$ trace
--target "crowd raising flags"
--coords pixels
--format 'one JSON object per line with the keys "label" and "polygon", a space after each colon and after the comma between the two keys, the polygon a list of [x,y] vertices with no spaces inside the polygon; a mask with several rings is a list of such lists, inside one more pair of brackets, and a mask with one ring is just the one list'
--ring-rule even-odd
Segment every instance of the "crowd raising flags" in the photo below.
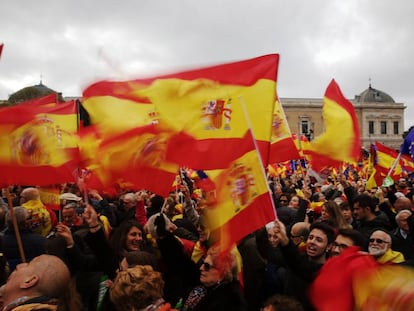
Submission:
{"label": "crowd raising flags", "polygon": [[[208,180],[207,221],[214,237],[226,250],[249,234],[277,218],[266,178],[266,170],[269,166],[278,175],[278,169],[289,169],[282,162],[288,161],[292,172],[298,168],[293,160],[301,160],[300,168],[321,172],[326,169],[336,170],[356,166],[361,156],[361,136],[354,107],[343,95],[336,81],[332,80],[326,90],[323,102],[324,132],[312,141],[291,132],[277,94],[279,54],[271,54],[251,59],[150,78],[125,81],[99,81],[87,87],[83,92],[82,105],[89,114],[91,125],[82,128],[79,123],[79,105],[73,101],[62,103],[53,95],[0,109],[0,183],[5,186],[14,184],[46,186],[58,183],[75,182],[81,177],[89,188],[107,190],[116,184],[125,184],[131,189],[146,189],[163,196],[169,193],[178,173],[183,168],[196,171],[202,182]],[[377,142],[371,148],[371,183],[378,187],[388,175],[396,179],[406,172],[414,173],[413,128],[406,138],[399,154]],[[3,48],[0,43],[0,57]]]}

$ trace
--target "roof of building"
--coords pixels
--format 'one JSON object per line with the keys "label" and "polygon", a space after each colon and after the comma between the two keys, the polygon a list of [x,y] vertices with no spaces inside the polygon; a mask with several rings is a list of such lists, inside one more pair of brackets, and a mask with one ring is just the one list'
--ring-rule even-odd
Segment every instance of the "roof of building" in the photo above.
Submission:
{"label": "roof of building", "polygon": [[394,99],[391,96],[384,92],[376,89],[371,86],[371,84],[370,83],[369,87],[358,96],[356,96],[356,98],[357,102],[362,103],[395,103]]}
{"label": "roof of building", "polygon": [[[17,103],[33,99],[42,97],[53,93],[57,93],[56,91],[44,85],[41,80],[40,83],[36,85],[25,87],[17,91],[9,96],[8,101],[9,104],[17,104]],[[61,96],[59,93],[58,94]]]}

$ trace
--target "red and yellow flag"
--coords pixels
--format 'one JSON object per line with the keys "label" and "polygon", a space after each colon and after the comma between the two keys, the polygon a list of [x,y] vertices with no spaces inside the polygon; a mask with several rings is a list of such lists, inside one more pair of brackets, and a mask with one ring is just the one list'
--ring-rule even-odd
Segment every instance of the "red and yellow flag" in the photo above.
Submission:
{"label": "red and yellow flag", "polygon": [[88,169],[98,177],[101,183],[102,187],[106,188],[116,183],[128,183],[130,188],[136,189],[140,189],[144,188],[161,195],[167,195],[171,190],[171,186],[179,169],[179,165],[165,161],[165,156],[166,146],[170,136],[170,132],[161,131],[161,127],[154,125],[149,125],[132,129],[116,136],[102,140],[95,150],[95,157],[89,159],[89,164]]}
{"label": "red and yellow flag", "polygon": [[54,106],[23,104],[16,106],[0,109],[0,168],[1,172],[0,183],[7,184],[46,185],[75,181],[79,161],[78,142],[75,134],[77,129],[77,116],[75,102],[68,102]]}
{"label": "red and yellow flag", "polygon": [[271,199],[268,186],[260,160],[258,153],[254,147],[252,138],[250,137],[251,149],[242,156],[234,161],[228,168],[221,171],[212,179],[216,185],[215,200],[210,207],[205,210],[208,227],[211,231],[212,237],[215,241],[219,241],[224,249],[228,249],[234,244],[248,234],[264,226],[276,218],[275,211]]}
{"label": "red and yellow flag", "polygon": [[359,160],[361,146],[360,131],[356,114],[352,103],[345,98],[335,80],[332,80],[325,93],[323,107],[323,117],[325,124],[325,132],[311,141],[307,152],[309,161],[313,169],[318,171],[325,167],[334,166],[338,167],[343,162],[355,163]]}
{"label": "red and yellow flag", "polygon": [[50,107],[54,107],[58,104],[60,103],[57,94],[53,93],[39,98],[33,99],[20,103],[18,104],[21,105],[28,105],[42,107],[46,108]]}
{"label": "red and yellow flag", "polygon": [[134,127],[162,123],[171,128],[174,133],[168,143],[165,160],[196,169],[211,169],[224,168],[234,159],[246,152],[240,149],[240,143],[244,141],[246,130],[244,104],[264,163],[268,162],[269,149],[274,103],[276,99],[276,85],[279,55],[274,54],[247,60],[146,79],[121,82],[99,82],[87,88],[84,92],[84,100],[83,105],[90,115],[93,124],[102,124],[107,133],[121,132]]}
{"label": "red and yellow flag", "polygon": [[372,185],[374,185],[373,180],[377,185],[382,185],[384,179],[388,174],[393,181],[397,180],[400,178],[405,176],[410,173],[414,170],[414,166],[410,158],[404,155],[400,154],[395,150],[384,145],[376,141],[373,145],[371,149],[372,165],[373,169],[370,179],[372,181]]}
{"label": "red and yellow flag", "polygon": [[360,270],[359,273],[354,275],[353,282],[353,289],[355,300],[354,310],[370,311],[371,310],[385,311],[389,310],[396,311],[414,310],[414,269],[408,265],[379,265],[376,269],[370,269]]}
{"label": "red and yellow flag", "polygon": [[274,107],[272,127],[271,143],[269,159],[270,164],[288,161],[288,160],[299,159],[300,157],[298,150],[292,137],[286,117],[283,110],[282,106],[278,100],[277,100]]}

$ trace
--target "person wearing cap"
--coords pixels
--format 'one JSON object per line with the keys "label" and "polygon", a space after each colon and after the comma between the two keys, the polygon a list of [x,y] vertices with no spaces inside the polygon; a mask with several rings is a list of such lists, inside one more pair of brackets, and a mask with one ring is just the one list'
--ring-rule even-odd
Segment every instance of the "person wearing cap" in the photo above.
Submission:
{"label": "person wearing cap", "polygon": [[62,214],[62,222],[66,225],[71,228],[72,232],[76,231],[83,223],[83,219],[77,214],[77,210],[78,206],[76,203],[72,202],[64,205],[61,212]]}
{"label": "person wearing cap", "polygon": [[60,195],[60,199],[64,201],[63,204],[65,204],[73,202],[78,203],[82,201],[82,198],[77,196],[76,194],[70,193],[63,193]]}

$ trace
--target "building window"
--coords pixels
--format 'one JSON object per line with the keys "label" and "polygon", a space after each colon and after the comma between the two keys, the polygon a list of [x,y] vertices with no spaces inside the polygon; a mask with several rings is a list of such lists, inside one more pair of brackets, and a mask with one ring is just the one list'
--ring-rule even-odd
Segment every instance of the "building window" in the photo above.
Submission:
{"label": "building window", "polygon": [[369,134],[374,134],[374,121],[369,121],[369,125],[368,123],[369,129]]}
{"label": "building window", "polygon": [[308,134],[309,130],[309,121],[307,120],[301,120],[301,134],[304,135]]}
{"label": "building window", "polygon": [[398,121],[394,121],[393,124],[393,133],[396,135],[400,134],[399,133],[399,123]]}
{"label": "building window", "polygon": [[385,121],[381,121],[380,124],[381,130],[381,134],[387,134],[387,122]]}

